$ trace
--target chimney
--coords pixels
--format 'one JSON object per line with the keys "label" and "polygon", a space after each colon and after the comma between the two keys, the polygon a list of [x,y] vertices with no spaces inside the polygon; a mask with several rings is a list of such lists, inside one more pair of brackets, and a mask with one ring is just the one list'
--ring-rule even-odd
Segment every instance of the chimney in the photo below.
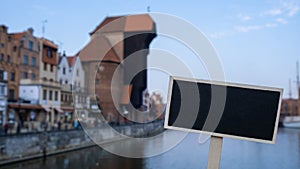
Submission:
{"label": "chimney", "polygon": [[33,28],[28,28],[27,32],[28,31],[32,36],[33,34],[33,30],[34,32]]}

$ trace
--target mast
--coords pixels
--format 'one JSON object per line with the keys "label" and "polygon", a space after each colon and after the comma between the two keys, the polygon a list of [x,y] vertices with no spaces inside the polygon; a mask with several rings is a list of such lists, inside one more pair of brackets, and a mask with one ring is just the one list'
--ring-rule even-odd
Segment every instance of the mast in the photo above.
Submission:
{"label": "mast", "polygon": [[291,83],[291,79],[289,79],[289,99],[293,98],[292,97]]}
{"label": "mast", "polygon": [[297,60],[296,65],[296,78],[297,82],[296,80],[297,86],[297,90],[300,86],[300,82],[299,75],[299,63]]}

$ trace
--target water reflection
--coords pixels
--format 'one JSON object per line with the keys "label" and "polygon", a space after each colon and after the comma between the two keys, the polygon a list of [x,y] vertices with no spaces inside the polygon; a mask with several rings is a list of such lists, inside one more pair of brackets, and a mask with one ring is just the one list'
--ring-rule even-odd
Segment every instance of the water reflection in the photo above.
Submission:
{"label": "water reflection", "polygon": [[[38,159],[4,166],[0,167],[2,169],[36,169],[45,168],[68,169],[151,169],[170,169],[181,169],[185,168],[194,169],[206,168],[208,150],[209,146],[209,142],[202,144],[197,143],[199,134],[189,134],[180,144],[169,151],[160,155],[154,157],[141,159],[142,158],[128,158],[116,156],[109,153],[98,147],[93,147],[89,148],[48,157],[46,160]],[[280,169],[284,168],[293,169],[300,169],[300,130],[294,129],[280,129],[277,138],[276,144],[274,145],[265,144],[229,139],[224,139],[221,162],[221,168],[240,169],[240,168],[247,169]],[[155,143],[145,143],[144,147],[134,147],[134,145],[126,145],[141,149],[140,151],[150,151],[150,149],[155,147]],[[120,146],[124,146],[127,144],[120,144]],[[162,140],[167,138],[162,138]]]}

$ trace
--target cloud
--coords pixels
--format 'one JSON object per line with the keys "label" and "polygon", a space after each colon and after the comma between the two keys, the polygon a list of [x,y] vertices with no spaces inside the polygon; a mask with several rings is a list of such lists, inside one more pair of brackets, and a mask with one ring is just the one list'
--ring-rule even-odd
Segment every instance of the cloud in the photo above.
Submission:
{"label": "cloud", "polygon": [[263,15],[278,16],[284,15],[287,16],[291,17],[296,15],[299,12],[300,8],[300,1],[298,0],[285,0],[280,2],[278,6],[278,7],[268,10],[264,12],[263,11]]}
{"label": "cloud", "polygon": [[244,33],[255,30],[259,30],[263,28],[262,26],[258,25],[250,25],[248,26],[236,26],[234,29],[239,32],[243,32]]}
{"label": "cloud", "polygon": [[265,12],[264,13],[264,14],[273,16],[277,16],[282,14],[284,12],[280,9],[276,8],[275,9],[271,9]]}
{"label": "cloud", "polygon": [[277,22],[283,24],[287,24],[289,22],[285,19],[281,18],[277,18],[276,21]]}
{"label": "cloud", "polygon": [[267,29],[268,28],[276,27],[279,26],[275,23],[268,23],[264,25]]}
{"label": "cloud", "polygon": [[214,39],[219,39],[223,37],[230,35],[229,34],[225,32],[213,32],[215,33],[211,33],[209,36]]}
{"label": "cloud", "polygon": [[296,15],[299,11],[300,7],[300,1],[298,0],[292,0],[290,1],[286,1],[282,2],[283,7],[286,11],[288,16],[292,17],[292,16]]}
{"label": "cloud", "polygon": [[239,15],[237,17],[242,21],[248,21],[252,19],[250,16],[241,14],[237,14]]}

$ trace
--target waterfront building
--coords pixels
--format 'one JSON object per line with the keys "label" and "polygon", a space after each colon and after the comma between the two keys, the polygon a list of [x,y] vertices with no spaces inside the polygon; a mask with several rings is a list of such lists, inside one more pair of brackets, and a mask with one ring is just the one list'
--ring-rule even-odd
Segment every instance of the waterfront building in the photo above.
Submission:
{"label": "waterfront building", "polygon": [[0,131],[3,125],[4,126],[6,122],[6,116],[7,100],[7,72],[3,70],[0,67]]}
{"label": "waterfront building", "polygon": [[22,102],[18,104],[13,108],[19,109],[18,114],[19,112],[19,120],[23,127],[29,129],[43,130],[43,124],[47,124],[50,128],[51,127],[55,126],[58,121],[60,121],[63,115],[63,112],[60,107],[60,98],[61,92],[60,83],[53,81],[45,81],[42,79],[37,80],[27,79],[22,79],[20,83],[20,96],[19,96]]}
{"label": "waterfront building", "polygon": [[[18,90],[20,75],[20,67],[19,69],[20,62],[19,53],[21,52],[20,47],[20,43],[15,35],[16,34],[9,34],[8,32],[8,28],[4,25],[0,25],[0,69],[6,72],[7,72],[7,90],[8,102],[15,102],[18,98],[18,94],[19,88]],[[23,34],[29,34],[30,37],[30,32],[24,30]]]}
{"label": "waterfront building", "polygon": [[299,107],[298,105],[299,99],[289,98],[287,99],[282,99],[281,108],[281,110],[280,111],[282,116],[297,116],[299,111]]}
{"label": "waterfront building", "polygon": [[[132,113],[134,109],[141,109],[143,102],[143,93],[147,88],[147,56],[149,52],[149,46],[151,42],[156,36],[156,32],[155,23],[149,15],[145,14],[141,14],[137,15],[110,17],[105,18],[90,34],[90,40],[86,46],[77,53],[82,61],[83,68],[86,74],[85,79],[86,85],[90,94],[98,98],[101,109],[106,120],[113,123],[124,123],[124,118],[119,115],[119,111],[123,116],[132,116],[129,118],[136,122],[136,116],[132,114],[127,114],[128,112]],[[130,62],[122,62],[131,55],[139,55],[134,59],[134,63]],[[135,71],[139,72],[132,78],[130,73]],[[115,81],[112,83],[113,74]],[[114,95],[114,99],[113,101],[112,95]],[[116,71],[119,66],[118,72]]]}
{"label": "waterfront building", "polygon": [[58,50],[58,46],[53,42],[49,40],[44,38],[40,38],[40,51],[39,56],[40,54],[39,68],[39,72],[40,74],[39,79],[41,79],[44,81],[48,81],[53,82],[53,81],[57,82],[57,69],[59,57]]}
{"label": "waterfront building", "polygon": [[84,111],[88,109],[89,109],[90,105],[89,104],[89,97],[86,91],[84,84],[84,73],[80,59],[78,56],[71,56],[67,57],[64,53],[60,58],[57,74],[57,78],[62,87],[61,92],[61,107],[64,112],[66,117],[65,120],[66,121],[74,120],[74,116],[76,115],[79,117],[84,117],[88,116],[87,111]]}

